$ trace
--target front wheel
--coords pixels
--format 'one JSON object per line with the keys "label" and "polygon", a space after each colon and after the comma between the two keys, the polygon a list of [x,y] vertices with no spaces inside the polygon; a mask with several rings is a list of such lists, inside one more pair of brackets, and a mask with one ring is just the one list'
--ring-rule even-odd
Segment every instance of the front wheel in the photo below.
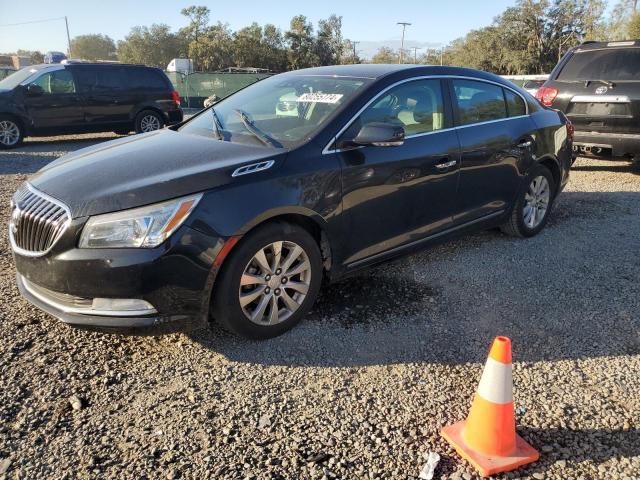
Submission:
{"label": "front wheel", "polygon": [[531,237],[540,232],[545,227],[555,196],[556,188],[552,173],[544,165],[538,165],[525,177],[524,186],[519,194],[508,221],[500,227],[503,232],[510,235],[520,237]]}
{"label": "front wheel", "polygon": [[14,148],[20,145],[23,139],[24,134],[20,124],[11,117],[0,117],[0,149],[7,149]]}
{"label": "front wheel", "polygon": [[246,338],[265,339],[280,335],[295,326],[311,308],[317,298],[322,278],[322,263],[320,251],[316,240],[303,228],[285,222],[273,222],[250,232],[232,252],[225,262],[219,276],[216,280],[211,309],[213,318],[225,328]]}

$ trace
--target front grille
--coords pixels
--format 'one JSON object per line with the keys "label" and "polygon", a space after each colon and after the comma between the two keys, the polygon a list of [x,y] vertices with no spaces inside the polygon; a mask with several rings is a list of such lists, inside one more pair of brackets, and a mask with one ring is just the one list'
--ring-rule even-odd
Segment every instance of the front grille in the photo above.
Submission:
{"label": "front grille", "polygon": [[42,255],[48,252],[60,237],[69,224],[71,219],[70,213],[67,207],[58,201],[37,190],[28,184],[24,184],[16,193],[13,198],[13,208],[10,223],[10,238],[13,249],[19,253],[33,256]]}

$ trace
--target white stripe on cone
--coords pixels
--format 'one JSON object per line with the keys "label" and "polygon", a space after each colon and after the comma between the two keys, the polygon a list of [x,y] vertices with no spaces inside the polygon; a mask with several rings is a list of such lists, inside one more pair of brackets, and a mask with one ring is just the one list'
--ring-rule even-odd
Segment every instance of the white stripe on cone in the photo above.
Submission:
{"label": "white stripe on cone", "polygon": [[506,404],[513,401],[512,364],[504,364],[489,357],[486,362],[478,388],[477,393],[486,400],[498,404]]}

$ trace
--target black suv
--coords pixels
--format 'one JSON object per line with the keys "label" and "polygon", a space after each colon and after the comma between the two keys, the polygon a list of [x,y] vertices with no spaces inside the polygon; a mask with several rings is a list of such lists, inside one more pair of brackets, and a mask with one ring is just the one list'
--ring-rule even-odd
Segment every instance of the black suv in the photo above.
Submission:
{"label": "black suv", "polygon": [[547,82],[537,91],[536,96],[544,105],[563,111],[575,127],[574,153],[577,154],[640,160],[640,41],[619,41],[606,43],[594,42],[586,42],[568,52],[553,70]]}
{"label": "black suv", "polygon": [[178,94],[165,74],[159,69],[140,65],[71,63],[50,65],[46,64],[27,67],[0,81],[0,149],[17,147],[25,136],[50,135],[108,131],[125,134],[133,130],[139,133],[155,130],[182,121],[183,115]]}

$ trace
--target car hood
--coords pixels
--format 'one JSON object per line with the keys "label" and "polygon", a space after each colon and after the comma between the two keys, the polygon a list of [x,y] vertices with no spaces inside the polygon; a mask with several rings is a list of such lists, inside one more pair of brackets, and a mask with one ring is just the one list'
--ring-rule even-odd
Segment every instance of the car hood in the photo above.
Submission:
{"label": "car hood", "polygon": [[272,159],[283,156],[285,151],[220,141],[208,137],[166,130],[114,140],[77,151],[64,156],[44,167],[29,179],[32,186],[66,204],[74,218],[116,211],[136,207],[211,189],[228,183],[234,180],[231,174],[238,166],[267,158]]}

